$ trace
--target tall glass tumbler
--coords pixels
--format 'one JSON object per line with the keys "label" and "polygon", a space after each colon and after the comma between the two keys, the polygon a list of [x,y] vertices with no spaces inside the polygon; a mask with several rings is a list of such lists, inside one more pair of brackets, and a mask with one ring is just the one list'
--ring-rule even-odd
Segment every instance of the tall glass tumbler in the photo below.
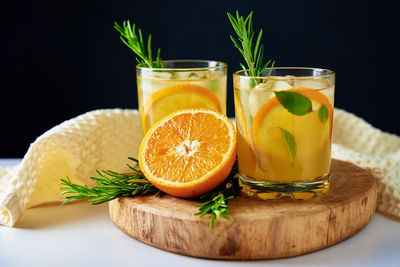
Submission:
{"label": "tall glass tumbler", "polygon": [[144,133],[155,123],[169,114],[178,110],[190,108],[204,108],[226,113],[226,90],[227,68],[226,63],[216,61],[194,60],[164,60],[164,68],[149,68],[140,64],[136,67],[137,73],[138,103],[142,127]]}
{"label": "tall glass tumbler", "polygon": [[331,149],[332,126],[333,118],[335,73],[330,70],[314,68],[285,67],[281,68],[266,69],[261,77],[253,77],[245,76],[243,71],[239,71],[233,74],[234,86],[235,110],[238,144],[238,153],[239,177],[243,192],[251,196],[263,199],[278,199],[282,197],[289,197],[293,199],[307,199],[323,194],[329,189],[330,183]]}

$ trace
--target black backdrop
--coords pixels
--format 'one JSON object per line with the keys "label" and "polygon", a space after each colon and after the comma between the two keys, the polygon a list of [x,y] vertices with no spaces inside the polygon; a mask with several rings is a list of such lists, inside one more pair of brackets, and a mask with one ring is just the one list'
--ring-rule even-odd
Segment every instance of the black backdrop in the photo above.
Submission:
{"label": "black backdrop", "polygon": [[385,131],[400,134],[397,92],[399,88],[398,62],[399,54],[397,9],[384,1],[307,1],[291,0],[269,1],[207,1],[144,1],[53,1],[44,0],[16,4],[5,12],[2,34],[2,75],[0,115],[0,157],[22,157],[32,142],[45,131],[65,120],[91,110],[102,108],[137,108],[134,54],[119,41],[119,35],[113,28],[113,21],[121,22],[125,19],[131,19],[147,34],[153,34],[153,49],[162,47],[162,59],[210,59],[228,62],[228,116],[234,116],[233,107],[231,73],[238,69],[242,58],[233,46],[229,38],[233,31],[226,16],[226,11],[234,12],[237,8],[243,16],[253,9],[256,30],[263,28],[264,32],[263,40],[266,50],[266,57],[275,59],[278,66],[306,66],[332,69],[337,72],[335,105],[362,117],[371,124]]}

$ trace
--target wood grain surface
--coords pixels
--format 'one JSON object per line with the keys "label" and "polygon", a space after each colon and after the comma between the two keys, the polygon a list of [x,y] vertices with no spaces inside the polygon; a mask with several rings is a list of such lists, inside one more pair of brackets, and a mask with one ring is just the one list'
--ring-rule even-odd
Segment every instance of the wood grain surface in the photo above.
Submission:
{"label": "wood grain surface", "polygon": [[199,210],[194,206],[199,202],[195,200],[181,199],[166,195],[159,198],[152,196],[147,196],[131,198],[126,197],[113,200],[109,205],[109,214],[112,221],[122,230],[134,238],[152,246],[172,252],[196,257],[220,259],[237,259],[241,260],[279,258],[299,255],[321,249],[334,244],[353,235],[367,224],[374,214],[377,196],[375,179],[369,172],[349,163],[333,159],[331,173],[331,188],[324,196],[305,201],[281,200],[266,201],[251,199],[245,196],[238,197],[230,202],[230,220],[221,219],[215,222],[213,230],[208,228],[209,217],[199,218],[193,215]]}

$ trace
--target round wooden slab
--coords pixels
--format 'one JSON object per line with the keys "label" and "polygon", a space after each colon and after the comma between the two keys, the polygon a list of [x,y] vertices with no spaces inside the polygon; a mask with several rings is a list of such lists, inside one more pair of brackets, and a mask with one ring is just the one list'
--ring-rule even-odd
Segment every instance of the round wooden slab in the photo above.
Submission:
{"label": "round wooden slab", "polygon": [[125,197],[111,201],[109,207],[110,219],[121,229],[129,235],[145,243],[161,249],[181,254],[203,258],[226,259],[264,259],[294,256],[321,249],[336,243],[354,234],[367,224],[374,214],[377,196],[375,179],[370,173],[350,163],[333,160],[332,167],[331,188],[324,196],[305,201],[282,200],[266,201],[251,199],[244,196],[236,198],[229,203],[231,212],[229,220],[221,219],[216,221],[213,228],[209,229],[209,216],[200,217],[192,215],[199,210],[194,206],[199,202],[193,200],[181,199],[165,195],[160,198],[149,196],[130,198]]}

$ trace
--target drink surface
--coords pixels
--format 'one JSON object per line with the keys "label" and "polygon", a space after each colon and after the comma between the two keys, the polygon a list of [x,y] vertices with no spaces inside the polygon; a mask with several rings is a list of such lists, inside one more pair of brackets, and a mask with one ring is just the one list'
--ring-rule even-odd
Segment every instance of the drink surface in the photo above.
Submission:
{"label": "drink surface", "polygon": [[193,108],[204,108],[226,113],[226,70],[224,71],[200,71],[192,72],[188,71],[172,72],[149,72],[141,73],[137,78],[139,111],[141,115],[143,132],[145,132],[155,123],[171,113],[182,109]]}
{"label": "drink surface", "polygon": [[[308,181],[329,175],[331,156],[331,142],[334,94],[334,81],[327,79],[300,79],[286,80],[282,76],[282,80],[276,79],[270,79],[265,83],[261,83],[249,90],[248,81],[236,79],[234,83],[236,124],[237,128],[239,168],[240,173],[248,177],[256,180],[276,182],[287,182]],[[296,93],[306,97],[311,101],[312,108],[306,114],[298,115],[292,113],[278,100],[275,92],[283,92]]]}

